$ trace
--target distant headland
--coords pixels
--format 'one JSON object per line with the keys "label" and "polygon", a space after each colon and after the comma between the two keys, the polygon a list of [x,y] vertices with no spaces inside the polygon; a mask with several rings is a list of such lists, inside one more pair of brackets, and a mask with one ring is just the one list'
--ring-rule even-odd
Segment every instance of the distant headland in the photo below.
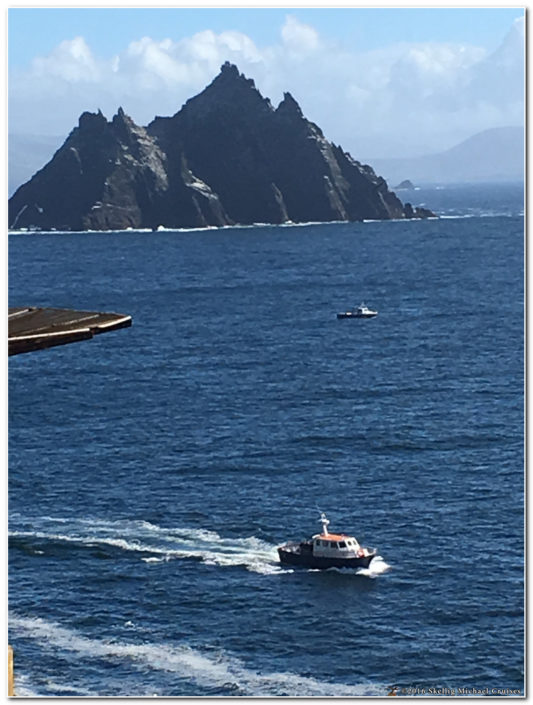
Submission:
{"label": "distant headland", "polygon": [[157,117],[146,127],[139,126],[120,108],[110,122],[101,112],[81,114],[78,125],[48,163],[16,191],[9,201],[9,226],[13,229],[28,228],[74,230],[116,230],[129,228],[200,227],[261,223],[351,221],[433,217],[431,210],[404,205],[370,166],[363,164],[325,138],[320,128],[305,118],[296,100],[288,92],[276,109],[256,88],[254,82],[241,74],[236,66],[226,62],[210,85],[190,100],[172,117]]}

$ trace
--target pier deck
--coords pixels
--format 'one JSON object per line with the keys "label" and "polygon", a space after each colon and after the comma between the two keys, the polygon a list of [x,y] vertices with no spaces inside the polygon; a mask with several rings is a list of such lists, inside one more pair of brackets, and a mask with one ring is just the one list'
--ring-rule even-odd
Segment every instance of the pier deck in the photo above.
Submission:
{"label": "pier deck", "polygon": [[65,309],[28,307],[9,308],[8,315],[8,351],[10,356],[18,354],[92,338],[96,334],[131,326],[132,322],[131,316],[117,313],[109,313],[80,311]]}

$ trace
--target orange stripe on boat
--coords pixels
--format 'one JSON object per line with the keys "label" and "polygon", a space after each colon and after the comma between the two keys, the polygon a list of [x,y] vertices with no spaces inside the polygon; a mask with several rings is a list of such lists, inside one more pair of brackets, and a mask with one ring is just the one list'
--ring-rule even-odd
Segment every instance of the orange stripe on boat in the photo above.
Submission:
{"label": "orange stripe on boat", "polygon": [[350,539],[353,538],[352,536],[343,534],[336,534],[328,533],[327,535],[323,534],[321,534],[317,537],[322,540],[338,541],[342,541],[346,539]]}

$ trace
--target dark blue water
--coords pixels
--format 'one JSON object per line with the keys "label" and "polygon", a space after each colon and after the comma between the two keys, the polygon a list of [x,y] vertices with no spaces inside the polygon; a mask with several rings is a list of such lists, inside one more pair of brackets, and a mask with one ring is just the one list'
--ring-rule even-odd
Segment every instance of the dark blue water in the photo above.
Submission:
{"label": "dark blue water", "polygon": [[[523,449],[523,193],[470,187],[433,192],[440,215],[468,216],[425,221],[244,228],[196,232],[48,234],[11,234],[9,239],[10,303],[131,313],[134,327],[80,343],[9,359],[10,644],[14,645],[18,693],[28,695],[293,696],[386,695],[388,688],[523,689],[524,466]],[[332,529],[354,533],[364,545],[377,546],[381,559],[362,574],[283,569],[277,564],[275,546],[319,531],[319,510],[328,512]],[[337,320],[335,313],[363,301],[380,312],[372,321]],[[431,190],[417,196],[431,208]]]}

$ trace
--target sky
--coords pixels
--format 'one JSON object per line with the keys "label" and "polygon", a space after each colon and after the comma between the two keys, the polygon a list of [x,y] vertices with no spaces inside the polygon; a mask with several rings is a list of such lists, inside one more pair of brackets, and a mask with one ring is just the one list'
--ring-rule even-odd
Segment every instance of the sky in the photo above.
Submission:
{"label": "sky", "polygon": [[275,106],[288,90],[299,103],[306,117],[319,125],[327,138],[339,144],[356,158],[412,156],[444,150],[487,128],[524,124],[524,8],[398,8],[272,8],[96,8],[11,8],[8,12],[8,128],[10,133],[66,136],[76,126],[81,112],[101,110],[110,120],[120,105],[138,124],[147,125],[155,115],[171,115],[213,80],[225,60],[233,62]]}

